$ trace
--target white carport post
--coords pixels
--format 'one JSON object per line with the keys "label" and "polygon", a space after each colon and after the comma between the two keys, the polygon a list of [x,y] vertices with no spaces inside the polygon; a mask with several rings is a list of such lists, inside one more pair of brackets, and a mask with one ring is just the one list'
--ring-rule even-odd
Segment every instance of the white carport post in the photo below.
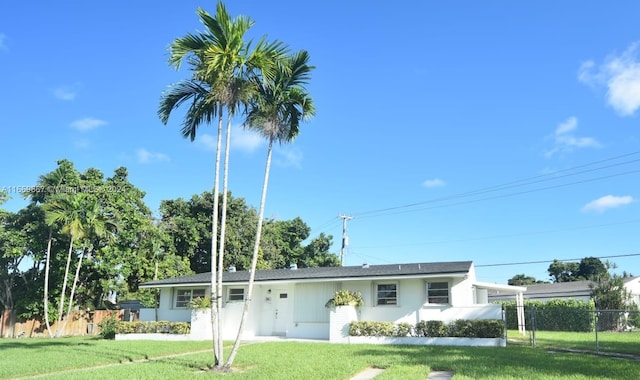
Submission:
{"label": "white carport post", "polygon": [[517,314],[518,326],[518,330],[522,335],[526,335],[525,326],[524,304],[523,293],[519,291],[516,295],[516,304]]}

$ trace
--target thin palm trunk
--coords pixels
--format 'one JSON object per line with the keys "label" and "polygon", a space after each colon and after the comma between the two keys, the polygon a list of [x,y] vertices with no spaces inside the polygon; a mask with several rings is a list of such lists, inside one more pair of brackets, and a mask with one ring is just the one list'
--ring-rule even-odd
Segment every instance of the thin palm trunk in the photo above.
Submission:
{"label": "thin palm trunk", "polygon": [[65,296],[70,266],[72,253],[73,249],[73,242],[74,238],[72,233],[71,237],[67,259],[64,278],[63,283],[62,291],[61,291],[59,307],[58,313],[58,317],[55,336],[58,337],[61,335],[62,331],[60,328],[63,314],[64,310]]}
{"label": "thin palm trunk", "polygon": [[219,339],[218,332],[218,324],[219,320],[218,315],[219,311],[217,305],[216,281],[217,269],[217,237],[218,219],[219,201],[218,197],[219,191],[219,180],[220,162],[222,139],[222,104],[218,103],[218,113],[219,117],[216,150],[215,168],[214,172],[213,201],[212,226],[211,247],[211,280],[210,287],[211,309],[211,317],[212,339],[214,367],[220,367],[222,360],[217,343]]}
{"label": "thin palm trunk", "polygon": [[268,186],[270,168],[273,142],[273,137],[269,141],[268,151],[266,161],[264,179],[260,204],[256,234],[253,251],[247,295],[245,300],[242,314],[237,336],[228,360],[225,365],[226,369],[231,368],[239,347],[241,338],[247,318],[252,297],[254,282],[259,250],[265,205]]}
{"label": "thin palm trunk", "polygon": [[49,283],[50,261],[51,249],[53,237],[52,236],[52,227],[49,231],[49,236],[47,244],[47,255],[45,265],[44,291],[43,301],[44,307],[44,314],[46,327],[50,338],[53,338],[53,333],[52,333],[49,319],[48,306],[48,291]]}
{"label": "thin palm trunk", "polygon": [[217,314],[218,340],[218,350],[220,361],[221,363],[223,360],[223,348],[222,331],[221,314],[223,297],[223,291],[222,286],[223,280],[225,239],[226,229],[226,219],[228,198],[227,194],[228,190],[229,153],[230,148],[231,130],[231,125],[232,113],[228,111],[227,118],[227,124],[225,142],[225,153],[223,175],[223,187],[222,192],[223,196],[222,203],[221,228],[220,234],[218,272],[217,292],[218,296],[217,300],[218,316]]}
{"label": "thin palm trunk", "polygon": [[71,314],[74,298],[76,288],[83,259],[84,255],[84,248],[80,255],[75,273],[72,287],[68,302],[67,313],[63,324],[61,330],[64,331],[69,318]]}

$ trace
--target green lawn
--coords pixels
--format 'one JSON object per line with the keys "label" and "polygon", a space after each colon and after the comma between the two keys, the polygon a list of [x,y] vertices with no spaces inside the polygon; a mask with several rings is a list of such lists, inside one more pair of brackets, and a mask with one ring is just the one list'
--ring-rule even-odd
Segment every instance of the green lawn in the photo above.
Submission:
{"label": "green lawn", "polygon": [[[592,352],[596,352],[596,335],[592,332],[566,332],[544,331],[536,331],[535,335],[536,345],[539,348],[580,350]],[[602,353],[616,353],[640,356],[640,331],[632,332],[598,332],[598,351]],[[525,345],[531,345],[531,333],[527,332],[527,336],[523,336],[516,331],[508,331],[509,342]]]}
{"label": "green lawn", "polygon": [[[200,371],[211,362],[210,342],[109,341],[92,338],[66,338],[62,339],[0,339],[0,378],[86,379],[191,379],[195,376],[199,379],[348,379],[367,367],[386,368],[385,372],[375,379],[425,379],[431,368],[456,371],[453,379],[640,379],[640,361],[624,360],[584,354],[552,353],[542,349],[516,345],[503,348],[439,347],[348,345],[323,343],[275,342],[243,345],[236,360],[234,373],[218,374]],[[165,355],[187,353],[183,355],[169,357]],[[149,361],[137,362],[144,359],[154,359]]]}

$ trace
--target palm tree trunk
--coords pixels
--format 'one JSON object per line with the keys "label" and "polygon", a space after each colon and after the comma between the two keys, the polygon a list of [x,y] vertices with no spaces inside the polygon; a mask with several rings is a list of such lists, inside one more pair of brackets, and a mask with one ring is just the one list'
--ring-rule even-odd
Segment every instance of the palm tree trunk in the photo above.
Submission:
{"label": "palm tree trunk", "polygon": [[49,236],[47,244],[47,255],[45,265],[44,291],[43,301],[44,309],[44,315],[46,327],[50,338],[53,338],[53,333],[52,333],[49,319],[48,306],[48,294],[49,280],[50,264],[50,260],[52,241],[52,227],[49,231]]}
{"label": "palm tree trunk", "polygon": [[222,311],[223,291],[222,286],[223,280],[225,239],[226,231],[226,220],[228,197],[228,182],[229,160],[229,155],[231,135],[231,124],[232,114],[228,109],[227,116],[227,124],[225,142],[225,153],[223,174],[222,205],[221,225],[220,232],[219,254],[217,286],[217,295],[218,293],[217,303],[218,315],[217,313],[218,343],[218,354],[220,359],[220,363],[224,362],[223,345],[221,315]]}
{"label": "palm tree trunk", "polygon": [[254,244],[247,294],[244,304],[242,315],[236,339],[228,360],[225,365],[226,369],[232,368],[231,367],[239,348],[240,341],[248,315],[252,295],[259,250],[266,198],[268,186],[270,168],[273,142],[273,137],[269,141],[264,178],[257,225],[256,236]]}
{"label": "palm tree trunk", "polygon": [[69,299],[68,303],[69,301],[66,317],[62,326],[61,330],[64,331],[69,318],[70,317],[73,304],[74,296],[77,284],[79,277],[80,270],[82,263],[84,255],[84,248],[80,255],[75,273],[74,279]]}
{"label": "palm tree trunk", "polygon": [[212,336],[213,356],[214,366],[219,367],[223,360],[220,356],[218,349],[217,341],[219,338],[217,332],[217,325],[218,319],[217,315],[219,311],[217,307],[216,279],[217,271],[216,263],[217,255],[217,237],[218,219],[219,201],[218,197],[219,191],[219,182],[220,162],[222,139],[222,129],[223,117],[222,115],[223,107],[220,102],[218,105],[218,129],[216,149],[216,154],[214,175],[213,198],[212,226],[211,247],[211,280],[210,287],[211,309],[211,320]]}
{"label": "palm tree trunk", "polygon": [[68,277],[70,267],[71,257],[73,249],[73,239],[74,241],[73,235],[71,235],[69,248],[66,265],[64,278],[63,283],[62,291],[60,296],[60,300],[58,313],[58,317],[55,336],[59,337],[62,332],[60,328],[64,309],[65,296]]}

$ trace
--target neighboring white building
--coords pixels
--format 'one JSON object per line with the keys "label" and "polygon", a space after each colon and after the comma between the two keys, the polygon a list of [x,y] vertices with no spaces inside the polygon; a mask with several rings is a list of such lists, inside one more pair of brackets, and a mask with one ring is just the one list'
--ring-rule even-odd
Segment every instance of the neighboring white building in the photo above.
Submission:
{"label": "neighboring white building", "polygon": [[[523,293],[523,298],[527,300],[548,301],[554,299],[573,299],[585,301],[589,301],[591,298],[592,287],[595,283],[591,281],[573,281],[571,282],[549,283],[533,284],[527,285],[527,289]],[[640,276],[635,277],[627,277],[623,279],[625,288],[631,294],[631,301],[640,306]],[[512,298],[511,294],[502,292],[498,290],[492,290],[489,294],[489,300],[493,302]]]}
{"label": "neighboring white building", "polygon": [[[330,310],[324,305],[340,290],[360,291],[364,299],[364,306],[358,308],[358,320],[390,321],[395,323],[406,322],[414,325],[421,320],[441,320],[447,322],[457,319],[502,319],[501,306],[489,303],[488,291],[498,291],[502,294],[509,294],[519,300],[526,287],[493,284],[477,282],[472,261],[450,262],[310,268],[298,268],[256,271],[253,299],[248,320],[243,333],[243,340],[258,336],[281,336],[291,338],[330,339]],[[209,295],[211,273],[203,273],[194,275],[143,283],[140,288],[160,288],[160,305],[158,311],[158,320],[191,322],[191,339],[211,339],[209,310],[193,312],[187,307],[192,299]],[[248,283],[249,271],[224,271],[223,280],[223,339],[232,339],[236,336]],[[142,309],[140,315],[142,321],[155,319],[155,309]]]}

